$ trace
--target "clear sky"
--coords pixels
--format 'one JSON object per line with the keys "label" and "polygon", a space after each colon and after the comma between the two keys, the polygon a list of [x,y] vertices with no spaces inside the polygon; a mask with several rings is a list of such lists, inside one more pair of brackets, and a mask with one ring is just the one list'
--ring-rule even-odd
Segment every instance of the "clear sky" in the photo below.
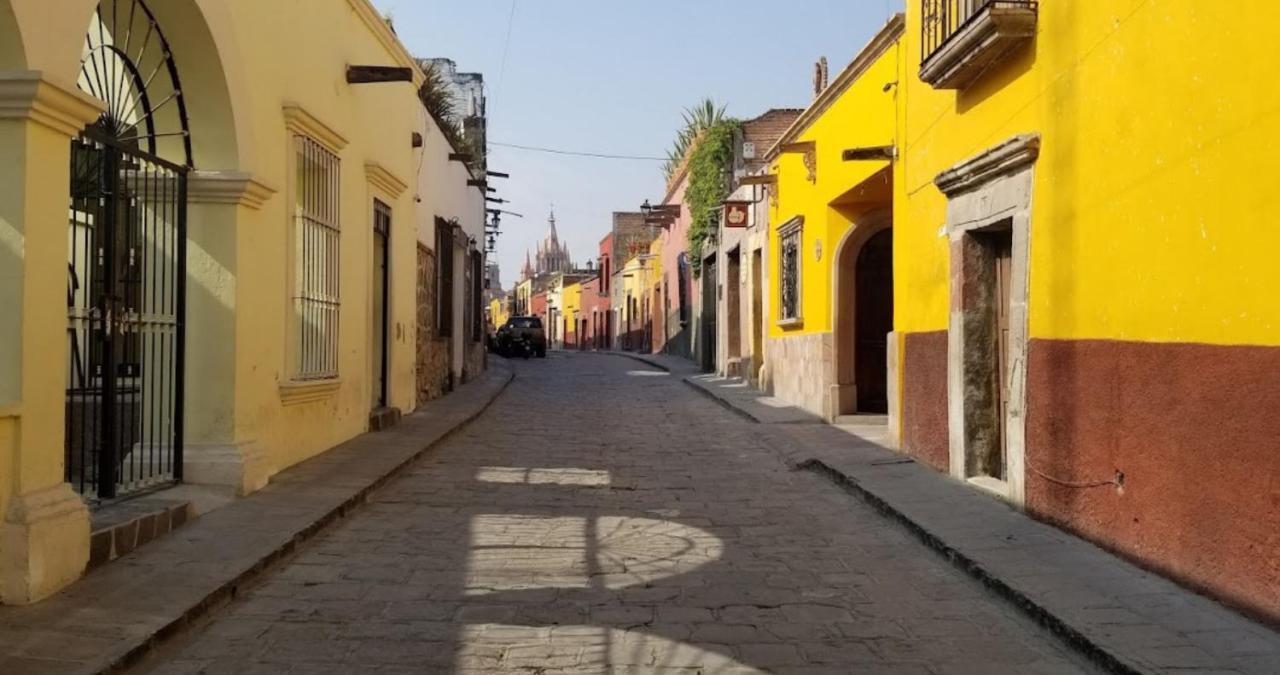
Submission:
{"label": "clear sky", "polygon": [[[518,0],[506,0],[372,0],[380,10],[391,15],[399,37],[417,57],[452,57],[463,72],[483,72],[488,86],[489,141],[589,152],[664,157],[680,124],[682,110],[709,96],[728,106],[729,114],[746,120],[774,107],[804,107],[812,98],[813,63],[826,55],[833,78],[895,11],[901,11],[902,0]],[[662,162],[609,160],[556,155],[490,146],[490,169],[510,173],[511,179],[493,181],[508,209],[525,215],[524,220],[505,217],[497,253],[505,289],[517,276],[526,251],[545,235],[548,210],[554,203],[558,230],[578,265],[595,256],[598,242],[608,231],[612,211],[635,210],[647,197],[655,202],[663,196]]]}

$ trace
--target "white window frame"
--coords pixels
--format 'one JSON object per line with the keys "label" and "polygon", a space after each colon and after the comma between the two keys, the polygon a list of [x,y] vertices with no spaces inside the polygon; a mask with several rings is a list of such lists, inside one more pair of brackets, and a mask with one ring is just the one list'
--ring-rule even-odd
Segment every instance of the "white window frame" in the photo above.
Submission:
{"label": "white window frame", "polygon": [[339,342],[341,322],[341,159],[330,147],[310,135],[294,131],[291,135],[292,190],[290,234],[291,242],[289,365],[290,379],[295,382],[311,382],[335,380],[339,377]]}
{"label": "white window frame", "polygon": [[[800,325],[803,321],[803,217],[797,217],[778,227],[778,325],[782,327]],[[787,241],[794,237],[795,241],[795,291],[794,313],[790,316],[786,315],[785,290],[786,281],[785,264]]]}

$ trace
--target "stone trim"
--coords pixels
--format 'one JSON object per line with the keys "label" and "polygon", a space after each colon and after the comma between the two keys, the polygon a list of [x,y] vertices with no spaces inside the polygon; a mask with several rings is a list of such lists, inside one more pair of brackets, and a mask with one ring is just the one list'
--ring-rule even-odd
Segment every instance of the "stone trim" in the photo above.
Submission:
{"label": "stone trim", "polygon": [[1004,441],[1004,481],[982,480],[973,483],[989,491],[995,491],[1019,506],[1025,504],[1026,372],[1027,356],[1030,222],[1035,160],[1038,156],[1039,134],[1024,134],[1011,139],[939,175],[935,182],[948,196],[946,229],[951,243],[950,317],[948,334],[947,379],[949,465],[952,476],[963,481],[976,477],[969,472],[970,442],[985,437],[982,426],[991,422],[984,393],[970,386],[982,378],[981,368],[989,367],[989,356],[967,334],[981,322],[981,280],[971,265],[982,261],[976,236],[984,232],[1008,231],[1012,239],[1008,348],[1009,403],[1004,422],[1006,435]]}
{"label": "stone trim", "polygon": [[335,155],[339,155],[341,151],[348,143],[346,138],[295,103],[287,103],[282,107],[286,128],[291,132],[307,136],[324,146]]}
{"label": "stone trim", "polygon": [[903,356],[902,333],[895,330],[887,334],[887,407],[888,445],[891,449],[900,450],[902,446],[902,404],[901,397],[903,388],[902,377],[902,362]]}
{"label": "stone trim", "polygon": [[405,46],[401,43],[391,27],[378,11],[368,0],[346,0],[349,6],[378,42],[396,62],[398,66],[411,68],[413,72],[413,84],[416,89],[426,77]]}
{"label": "stone trim", "polygon": [[365,166],[366,176],[369,184],[385,193],[393,199],[397,199],[408,189],[408,184],[377,162],[366,162]]}
{"label": "stone trim", "polygon": [[184,474],[183,479],[185,483],[227,487],[235,490],[236,496],[246,496],[266,486],[270,476],[273,472],[265,452],[256,442],[238,442],[225,444],[189,444],[184,448],[183,467]]}
{"label": "stone trim", "polygon": [[90,516],[84,501],[68,483],[59,483],[48,487],[13,496],[0,526],[0,600],[3,604],[20,605],[37,602],[81,577],[89,559]]}
{"label": "stone trim", "polygon": [[946,196],[950,197],[979,188],[1004,176],[1010,175],[1033,164],[1038,157],[1040,146],[1040,135],[1033,133],[1016,136],[942,172],[934,180],[935,184]]}
{"label": "stone trim", "polygon": [[54,131],[73,137],[80,133],[86,126],[97,120],[105,109],[105,103],[76,89],[68,89],[50,80],[41,71],[0,72],[0,119],[28,119]]}
{"label": "stone trim", "polygon": [[784,252],[783,239],[793,235],[798,237],[796,262],[795,283],[796,306],[794,316],[782,317],[775,321],[775,326],[786,329],[796,329],[803,326],[804,307],[803,298],[804,278],[804,241],[803,232],[805,219],[803,215],[797,215],[784,223],[777,228],[778,246],[777,254],[778,269],[777,288],[779,292],[779,312],[782,311],[781,304],[784,279],[782,272],[782,256]]}
{"label": "stone trim", "polygon": [[188,202],[195,204],[205,203],[216,204],[235,204],[255,210],[261,209],[265,202],[278,192],[277,188],[247,172],[231,171],[194,171],[189,174],[187,188]]}
{"label": "stone trim", "polygon": [[288,406],[323,400],[330,397],[340,388],[342,383],[342,379],[328,379],[313,381],[294,381],[283,383],[279,386],[279,393],[283,405]]}
{"label": "stone trim", "polygon": [[976,81],[1008,54],[1035,35],[1037,22],[1037,11],[1035,7],[993,2],[988,4],[967,20],[966,24],[923,60],[919,72],[920,79],[936,89],[962,89]]}
{"label": "stone trim", "polygon": [[764,154],[764,161],[773,162],[782,151],[782,146],[792,142],[826,112],[852,84],[868,70],[882,54],[898,43],[905,31],[906,23],[905,16],[900,12],[894,14],[853,59],[798,117],[771,148]]}

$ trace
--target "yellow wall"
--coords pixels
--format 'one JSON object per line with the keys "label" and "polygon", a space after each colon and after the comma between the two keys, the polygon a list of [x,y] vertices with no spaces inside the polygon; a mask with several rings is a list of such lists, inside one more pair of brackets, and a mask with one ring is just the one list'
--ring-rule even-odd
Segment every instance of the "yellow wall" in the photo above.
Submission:
{"label": "yellow wall", "polygon": [[1042,146],[1035,170],[1030,251],[1030,332],[1032,337],[1280,345],[1280,268],[1274,262],[1280,231],[1257,216],[1280,212],[1280,151],[1280,88],[1268,86],[1280,61],[1259,28],[1280,22],[1280,8],[1272,3],[1117,0],[1110,2],[1041,2],[1036,43],[965,92],[935,91],[918,79],[920,3],[909,3],[901,82],[904,108],[900,122],[903,150],[896,177],[897,227],[895,236],[896,326],[899,331],[944,330],[947,324],[948,247],[939,230],[945,218],[945,199],[931,182],[939,172],[1017,134],[1040,133]]}
{"label": "yellow wall", "polygon": [[[893,145],[895,129],[894,93],[884,91],[884,86],[897,78],[897,46],[892,46],[874,60],[831,105],[795,138],[792,142],[816,142],[816,182],[810,182],[802,153],[785,153],[776,158],[770,171],[778,176],[777,204],[770,209],[769,278],[775,281],[770,284],[770,309],[769,334],[774,337],[832,331],[832,270],[839,245],[852,226],[861,206],[839,207],[854,188],[887,166],[887,161],[877,160],[844,162],[842,152],[849,148]],[[777,325],[780,304],[778,228],[797,216],[803,216],[804,222],[801,238],[801,304],[799,310],[804,324],[785,328]],[[820,241],[821,257],[814,255]]]}
{"label": "yellow wall", "polygon": [[581,320],[581,302],[582,294],[580,281],[564,286],[563,293],[563,317],[567,322],[567,329],[565,327],[564,342],[576,341],[577,321]]}
{"label": "yellow wall", "polygon": [[495,330],[504,325],[510,316],[510,309],[508,297],[505,296],[492,299],[489,306],[490,314],[490,319],[492,326]]}
{"label": "yellow wall", "polygon": [[[652,288],[658,276],[654,272],[657,259],[643,253],[628,260],[622,269],[620,277],[622,292],[622,302],[618,330],[625,331],[627,318],[630,313],[632,331],[641,330],[645,298],[652,302]],[[629,308],[627,301],[627,297],[634,298],[634,306]]]}
{"label": "yellow wall", "polygon": [[[240,421],[243,436],[269,444],[278,469],[307,458],[365,430],[369,405],[369,365],[372,198],[391,199],[371,188],[365,174],[365,162],[379,162],[402,181],[414,183],[417,159],[406,138],[424,127],[412,84],[344,85],[345,64],[394,62],[395,56],[359,20],[348,1],[325,0],[300,13],[277,3],[249,3],[237,13],[238,42],[224,47],[239,49],[259,66],[253,81],[253,108],[263,172],[284,190],[289,150],[278,110],[287,102],[296,102],[350,141],[342,153],[342,240],[340,389],[328,400],[283,406],[276,385],[289,378],[285,358],[288,301],[277,268],[286,255],[289,206],[279,197],[254,214],[260,226],[249,228],[239,248],[241,256],[238,307],[240,343],[249,351],[238,359],[239,400],[246,410]],[[387,202],[393,206],[391,310],[391,404],[407,411],[413,409],[417,222],[412,189]]]}
{"label": "yellow wall", "polygon": [[[225,3],[212,0],[175,0],[150,4],[171,44],[190,117],[196,170],[246,173],[265,190],[264,202],[252,204],[191,204],[190,312],[210,311],[225,334],[218,341],[232,355],[225,364],[204,358],[200,349],[218,347],[201,337],[201,316],[190,319],[188,441],[192,443],[255,443],[267,453],[272,470],[279,470],[336,444],[366,429],[372,382],[369,342],[372,336],[372,199],[377,198],[392,206],[390,361],[391,404],[407,411],[414,407],[416,207],[412,188],[399,192],[369,178],[366,165],[374,162],[401,183],[414,184],[420,161],[407,138],[425,130],[413,83],[347,85],[344,75],[349,63],[409,65],[408,57],[366,0],[327,0],[307,3],[306,12],[289,3]],[[297,105],[347,141],[341,151],[341,235],[339,383],[336,391],[318,401],[285,406],[279,388],[292,375],[287,352],[290,306],[287,266],[291,220],[290,134],[285,127],[285,105]],[[75,88],[85,31],[98,0],[10,0],[2,13],[0,29],[42,39],[23,41],[24,54],[0,53],[4,66],[34,69],[70,90]],[[35,419],[50,405],[61,411],[61,394],[48,401],[23,400],[22,416]],[[214,414],[199,403],[202,390],[216,391],[223,400]],[[66,157],[50,153],[48,170],[66,174]],[[57,217],[65,221],[65,194]],[[50,284],[51,297],[64,292]],[[65,297],[48,307],[65,307]],[[49,344],[61,354],[60,339]]]}

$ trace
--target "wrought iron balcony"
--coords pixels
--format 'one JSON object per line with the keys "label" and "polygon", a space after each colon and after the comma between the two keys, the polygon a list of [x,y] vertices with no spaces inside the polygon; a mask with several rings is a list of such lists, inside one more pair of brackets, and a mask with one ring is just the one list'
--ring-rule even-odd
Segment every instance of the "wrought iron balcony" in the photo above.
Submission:
{"label": "wrought iron balcony", "polygon": [[920,78],[937,89],[961,89],[969,85],[1015,48],[1031,39],[1035,34],[1038,6],[1036,0],[922,0],[922,57]]}

